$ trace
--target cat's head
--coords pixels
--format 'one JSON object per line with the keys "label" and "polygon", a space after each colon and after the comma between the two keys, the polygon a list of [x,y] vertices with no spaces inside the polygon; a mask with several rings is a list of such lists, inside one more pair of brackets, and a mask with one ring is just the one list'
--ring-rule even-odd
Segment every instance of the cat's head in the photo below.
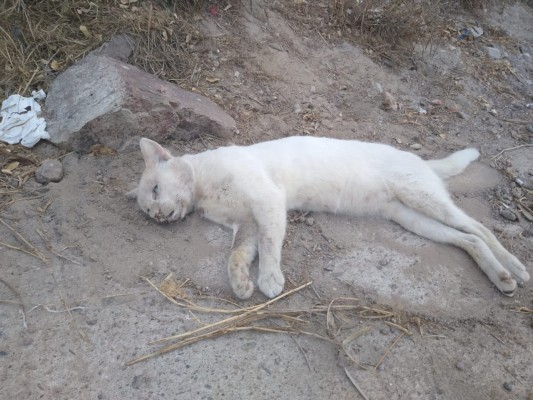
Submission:
{"label": "cat's head", "polygon": [[138,187],[126,195],[131,198],[136,198],[139,205],[143,211],[158,222],[171,222],[183,218],[193,209],[194,193],[194,176],[192,166],[186,161],[179,157],[173,157],[169,151],[150,139],[142,138],[139,143],[145,163],[145,169],[142,174]]}

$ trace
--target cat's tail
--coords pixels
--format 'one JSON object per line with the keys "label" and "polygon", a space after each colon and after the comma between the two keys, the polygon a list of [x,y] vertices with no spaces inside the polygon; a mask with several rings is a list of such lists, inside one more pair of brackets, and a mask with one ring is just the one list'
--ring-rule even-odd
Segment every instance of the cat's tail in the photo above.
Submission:
{"label": "cat's tail", "polygon": [[454,153],[443,159],[426,161],[429,166],[437,175],[443,179],[446,179],[452,176],[459,174],[465,170],[468,165],[479,157],[479,153],[477,149],[469,148]]}

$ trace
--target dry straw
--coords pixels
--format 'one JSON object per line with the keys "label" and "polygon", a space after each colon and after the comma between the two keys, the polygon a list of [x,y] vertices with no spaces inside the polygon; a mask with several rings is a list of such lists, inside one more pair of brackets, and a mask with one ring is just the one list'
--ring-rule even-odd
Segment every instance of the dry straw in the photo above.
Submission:
{"label": "dry straw", "polygon": [[167,2],[161,1],[95,0],[90,2],[83,0],[49,0],[45,1],[7,0],[1,2],[0,9],[0,74],[0,97],[15,93],[28,94],[34,89],[46,89],[56,75],[118,33],[128,34],[136,44],[131,63],[163,79],[179,82],[189,75],[189,71],[199,62],[194,44],[201,40],[201,35],[193,26],[194,20],[206,6],[208,0],[196,0]]}
{"label": "dry straw", "polygon": [[[394,312],[376,307],[365,306],[358,298],[337,298],[327,302],[321,302],[309,307],[296,308],[287,306],[283,300],[311,286],[312,282],[305,283],[286,292],[277,297],[260,304],[243,308],[235,305],[230,308],[221,308],[205,307],[199,304],[207,298],[197,295],[194,300],[188,297],[185,290],[188,281],[176,282],[172,284],[173,276],[168,276],[159,287],[147,278],[144,278],[152,287],[174,304],[183,310],[213,314],[226,314],[231,315],[208,324],[202,324],[196,329],[151,341],[150,345],[163,345],[158,350],[127,362],[126,365],[132,365],[192,344],[202,340],[211,339],[236,332],[251,331],[262,333],[279,333],[293,335],[305,335],[323,340],[345,349],[355,340],[373,329],[369,326],[362,328],[342,339],[338,323],[351,317],[353,323],[353,318],[375,320],[388,320],[390,326],[400,331],[401,335],[387,350],[375,367],[380,364],[402,336],[412,334],[408,329],[400,325],[398,317]],[[314,323],[317,319],[324,322],[320,324],[327,329],[319,329]]]}

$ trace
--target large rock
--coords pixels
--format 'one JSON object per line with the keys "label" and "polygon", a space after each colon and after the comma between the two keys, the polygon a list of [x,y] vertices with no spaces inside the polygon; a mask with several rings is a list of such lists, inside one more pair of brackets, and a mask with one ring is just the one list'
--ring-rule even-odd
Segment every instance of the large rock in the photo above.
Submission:
{"label": "large rock", "polygon": [[189,140],[205,133],[230,139],[236,128],[236,122],[217,105],[203,96],[183,90],[175,85],[148,74],[136,67],[110,57],[93,54],[68,69],[56,78],[51,87],[45,103],[47,126],[52,142],[79,151],[88,151],[92,145],[99,143],[117,150],[132,139],[142,136],[158,141],[172,137],[185,140]]}

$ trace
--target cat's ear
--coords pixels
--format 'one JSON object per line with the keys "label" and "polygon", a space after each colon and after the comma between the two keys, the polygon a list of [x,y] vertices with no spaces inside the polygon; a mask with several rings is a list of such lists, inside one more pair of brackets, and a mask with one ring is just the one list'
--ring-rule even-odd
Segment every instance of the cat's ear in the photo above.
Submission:
{"label": "cat's ear", "polygon": [[140,146],[146,166],[152,166],[159,162],[168,160],[172,158],[171,153],[156,142],[146,138],[140,138]]}
{"label": "cat's ear", "polygon": [[136,187],[136,188],[126,193],[126,197],[133,200],[137,198],[138,194],[138,187]]}

